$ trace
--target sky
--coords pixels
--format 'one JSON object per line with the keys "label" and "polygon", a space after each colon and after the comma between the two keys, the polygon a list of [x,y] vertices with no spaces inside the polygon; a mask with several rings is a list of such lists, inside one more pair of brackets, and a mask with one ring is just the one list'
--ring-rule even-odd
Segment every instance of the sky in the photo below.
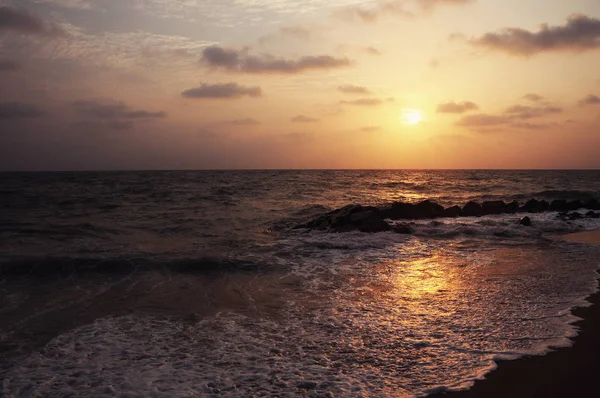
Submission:
{"label": "sky", "polygon": [[251,169],[531,169],[600,169],[600,0],[369,0],[0,0],[0,170]]}

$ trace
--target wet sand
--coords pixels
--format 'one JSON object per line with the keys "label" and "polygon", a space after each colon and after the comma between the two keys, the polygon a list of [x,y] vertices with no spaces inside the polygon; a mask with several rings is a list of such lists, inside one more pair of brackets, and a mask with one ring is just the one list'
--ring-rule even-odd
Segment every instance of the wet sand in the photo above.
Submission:
{"label": "wet sand", "polygon": [[[498,364],[498,369],[488,374],[484,380],[477,381],[471,389],[466,391],[438,394],[433,397],[465,398],[470,397],[534,397],[538,398],[581,397],[600,397],[600,384],[597,380],[600,376],[600,293],[596,293],[587,299],[593,305],[585,308],[578,308],[573,311],[574,315],[583,319],[575,324],[579,330],[579,334],[573,341],[573,346],[568,348],[560,348],[546,355],[527,357],[512,361],[503,361]],[[563,238],[569,241],[590,244],[600,244],[600,231],[585,232],[567,235]]]}

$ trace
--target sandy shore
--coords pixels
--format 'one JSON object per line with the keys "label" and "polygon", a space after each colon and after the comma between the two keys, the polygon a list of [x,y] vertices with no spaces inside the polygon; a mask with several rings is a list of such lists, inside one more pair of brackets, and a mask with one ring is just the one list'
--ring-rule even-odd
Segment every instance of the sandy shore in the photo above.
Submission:
{"label": "sandy shore", "polygon": [[[594,305],[586,308],[578,308],[573,311],[574,315],[584,319],[575,324],[580,330],[579,334],[574,340],[574,345],[569,348],[560,348],[544,356],[527,357],[512,361],[503,361],[498,364],[498,369],[487,375],[485,380],[478,381],[470,390],[466,391],[434,395],[437,397],[450,397],[454,398],[477,397],[534,397],[538,398],[563,397],[589,397],[600,396],[600,385],[598,381],[600,374],[600,293],[596,293],[587,299]],[[591,231],[563,236],[567,241],[592,244],[600,244],[600,231]]]}

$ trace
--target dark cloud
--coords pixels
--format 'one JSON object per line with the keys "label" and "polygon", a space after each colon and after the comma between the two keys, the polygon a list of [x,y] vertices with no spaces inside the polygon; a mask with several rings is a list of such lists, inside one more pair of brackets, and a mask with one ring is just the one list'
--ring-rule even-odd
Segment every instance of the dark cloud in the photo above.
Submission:
{"label": "dark cloud", "polygon": [[546,129],[558,125],[555,123],[534,123],[529,120],[551,115],[562,113],[562,108],[549,105],[534,107],[519,105],[515,105],[505,110],[504,114],[497,115],[489,114],[477,114],[462,117],[456,124],[458,126],[476,129],[504,126],[517,129],[538,130]]}
{"label": "dark cloud", "polygon": [[7,6],[0,6],[0,33],[7,32],[13,32],[21,34],[53,37],[56,36],[60,36],[65,34],[64,30],[54,23],[46,21],[39,16],[28,11]]}
{"label": "dark cloud", "polygon": [[372,93],[366,88],[361,86],[349,85],[338,86],[338,91],[348,94],[358,94],[367,95]]}
{"label": "dark cloud", "polygon": [[445,113],[460,114],[465,113],[470,111],[474,111],[479,109],[479,105],[469,101],[465,101],[460,103],[452,102],[447,103],[439,104],[437,108],[437,113]]}
{"label": "dark cloud", "polygon": [[593,105],[600,105],[600,97],[599,97],[595,95],[589,95],[582,100],[578,102],[580,106]]}
{"label": "dark cloud", "polygon": [[244,118],[242,119],[236,119],[228,121],[227,123],[233,125],[242,126],[246,126],[259,125],[260,121],[257,120],[252,118]]}
{"label": "dark cloud", "polygon": [[319,119],[314,118],[303,115],[299,115],[292,118],[291,121],[295,123],[314,123],[319,121]]}
{"label": "dark cloud", "polygon": [[186,98],[209,99],[233,99],[245,96],[252,97],[258,97],[262,96],[262,92],[261,88],[257,86],[253,87],[247,87],[239,85],[236,83],[227,83],[223,84],[203,84],[199,87],[190,89],[183,91],[181,95]]}
{"label": "dark cloud", "polygon": [[549,105],[545,106],[535,107],[519,105],[515,105],[506,109],[505,113],[515,118],[522,119],[529,119],[536,118],[548,115],[562,113],[563,109],[558,107]]}
{"label": "dark cloud", "polygon": [[365,106],[377,106],[382,105],[384,101],[381,100],[376,98],[363,98],[359,99],[350,101],[342,101],[339,103],[344,104],[350,105]]}
{"label": "dark cloud", "polygon": [[96,119],[113,120],[126,120],[163,118],[167,116],[166,112],[160,111],[154,112],[142,110],[134,110],[130,108],[122,102],[102,102],[87,100],[73,101],[73,106],[80,115]]}
{"label": "dark cloud", "polygon": [[94,128],[103,127],[115,130],[128,130],[133,129],[135,121],[139,120],[143,121],[164,118],[168,115],[162,111],[156,111],[136,110],[119,101],[108,101],[80,100],[72,103],[75,112],[82,118],[77,124],[81,126],[91,126]]}
{"label": "dark cloud", "polygon": [[566,25],[550,26],[544,23],[537,32],[531,32],[527,30],[518,28],[510,28],[498,33],[488,33],[479,38],[470,40],[471,44],[481,47],[517,55],[534,55],[542,52],[553,51],[584,51],[600,48],[600,20],[583,15],[573,15],[568,18]]}
{"label": "dark cloud", "polygon": [[525,95],[522,98],[533,102],[539,102],[543,100],[544,98],[541,96],[533,93],[529,93]]}
{"label": "dark cloud", "polygon": [[36,106],[31,104],[16,102],[5,102],[0,104],[0,120],[6,120],[23,119],[34,118],[39,117],[44,115],[44,112]]}
{"label": "dark cloud", "polygon": [[232,49],[228,49],[217,46],[212,46],[207,48],[203,52],[202,59],[204,63],[210,67],[222,69],[233,72],[238,72],[258,74],[278,73],[287,74],[299,73],[309,70],[329,69],[345,67],[352,63],[346,58],[337,58],[327,55],[302,57],[296,60],[288,60],[265,54],[258,56],[249,55],[246,49],[241,51]]}
{"label": "dark cloud", "polygon": [[1,60],[0,58],[0,71],[15,71],[20,69],[21,67],[22,66],[18,63],[10,60]]}

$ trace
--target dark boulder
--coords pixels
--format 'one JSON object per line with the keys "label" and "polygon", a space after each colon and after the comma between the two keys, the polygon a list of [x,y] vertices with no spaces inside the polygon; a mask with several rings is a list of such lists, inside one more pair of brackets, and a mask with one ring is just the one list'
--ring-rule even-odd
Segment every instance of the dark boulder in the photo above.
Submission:
{"label": "dark boulder", "polygon": [[444,210],[443,215],[443,217],[447,217],[452,218],[460,217],[462,214],[462,209],[458,206],[454,206]]}
{"label": "dark boulder", "polygon": [[585,214],[586,218],[600,218],[600,213],[597,213],[593,211],[590,211]]}
{"label": "dark boulder", "polygon": [[331,231],[332,232],[346,232],[358,230],[364,232],[371,232],[369,233],[388,231],[391,229],[390,225],[383,220],[377,208],[358,205],[349,205],[342,208],[330,212],[323,216],[317,218],[295,227],[296,228],[304,228]]}
{"label": "dark boulder", "polygon": [[577,210],[583,207],[584,207],[582,202],[579,200],[573,200],[575,201],[568,202],[567,205],[567,210],[570,211]]}
{"label": "dark boulder", "polygon": [[411,218],[417,219],[421,219],[434,218],[443,217],[445,209],[440,205],[434,202],[427,200],[425,200],[413,206],[413,217]]}
{"label": "dark boulder", "polygon": [[592,210],[600,210],[600,201],[599,201],[596,199],[590,199],[588,200],[587,200],[582,203],[584,208]]}
{"label": "dark boulder", "polygon": [[379,214],[384,218],[389,218],[393,220],[404,219],[422,219],[442,217],[444,213],[444,208],[440,205],[429,200],[425,200],[417,204],[413,204],[401,202],[396,202],[389,206],[379,208]]}
{"label": "dark boulder", "polygon": [[567,204],[567,200],[553,200],[550,205],[550,210],[552,211],[556,211],[563,212],[568,210]]}
{"label": "dark boulder", "polygon": [[382,218],[388,218],[393,220],[404,219],[408,219],[412,218],[413,210],[414,205],[408,203],[400,202],[395,202],[389,205],[379,208],[379,213]]}
{"label": "dark boulder", "polygon": [[371,215],[367,217],[356,223],[349,225],[352,227],[356,226],[360,232],[369,233],[374,233],[390,231],[392,227],[388,223],[383,220],[376,215],[371,214]]}
{"label": "dark boulder", "polygon": [[415,231],[409,225],[405,223],[400,223],[402,224],[398,224],[393,227],[393,232],[400,234],[411,234]]}
{"label": "dark boulder", "polygon": [[532,223],[530,218],[528,217],[524,217],[520,219],[519,224],[525,226],[532,226]]}
{"label": "dark boulder", "polygon": [[508,213],[513,214],[518,212],[519,208],[519,204],[517,201],[513,201],[513,202],[506,204],[505,209],[505,213]]}
{"label": "dark boulder", "polygon": [[524,212],[535,213],[539,213],[545,211],[547,211],[550,206],[550,204],[546,201],[539,201],[535,199],[530,199],[524,206],[519,209]]}
{"label": "dark boulder", "polygon": [[577,212],[573,212],[568,215],[568,219],[571,220],[576,220],[584,218],[584,217],[581,213]]}
{"label": "dark boulder", "polygon": [[502,201],[485,201],[482,205],[482,211],[484,215],[495,214],[501,214],[505,212],[505,210],[506,204]]}
{"label": "dark boulder", "polygon": [[471,201],[472,202],[468,202],[463,208],[462,211],[462,215],[467,217],[480,216],[481,216],[483,212],[482,209],[481,205],[475,202]]}

